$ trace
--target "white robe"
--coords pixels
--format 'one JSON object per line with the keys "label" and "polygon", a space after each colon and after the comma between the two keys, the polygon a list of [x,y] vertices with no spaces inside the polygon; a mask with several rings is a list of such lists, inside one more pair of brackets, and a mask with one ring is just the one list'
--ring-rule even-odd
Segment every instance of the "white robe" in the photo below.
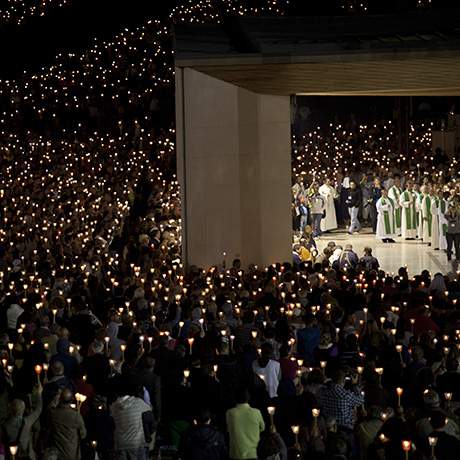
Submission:
{"label": "white robe", "polygon": [[431,243],[433,249],[439,249],[440,238],[439,237],[439,208],[438,210],[439,199],[435,197],[431,197],[432,202],[431,203],[432,222],[431,229]]}
{"label": "white robe", "polygon": [[334,187],[324,184],[319,187],[319,194],[324,198],[325,204],[325,208],[326,216],[321,221],[321,231],[326,231],[338,228],[337,227],[336,211],[335,208],[334,199],[337,198],[338,194]]}
{"label": "white robe", "polygon": [[440,199],[440,205],[438,208],[439,235],[439,250],[447,250],[447,243],[446,236],[447,226],[448,222],[444,215],[448,208],[448,202],[444,199]]}
{"label": "white robe", "polygon": [[401,192],[402,194],[402,189],[397,187],[398,186],[394,185],[388,190],[388,197],[393,200],[393,201],[395,208],[395,228],[397,233],[401,235],[401,215],[402,211],[401,207],[399,203]]}
{"label": "white robe", "polygon": [[399,203],[402,208],[402,212],[401,221],[402,223],[401,228],[402,238],[415,238],[417,233],[416,224],[416,209],[415,207],[416,195],[411,191],[406,190],[401,194]]}
{"label": "white robe", "polygon": [[[376,204],[377,214],[377,218],[376,239],[391,239],[396,236],[395,219],[395,207],[394,202],[392,199],[381,197]],[[388,221],[386,224],[386,215],[388,217]],[[387,227],[389,224],[389,230]]]}
{"label": "white robe", "polygon": [[421,211],[423,220],[423,227],[422,238],[424,243],[431,244],[432,240],[432,220],[433,216],[431,210],[431,206],[434,199],[429,195],[424,195],[422,199]]}

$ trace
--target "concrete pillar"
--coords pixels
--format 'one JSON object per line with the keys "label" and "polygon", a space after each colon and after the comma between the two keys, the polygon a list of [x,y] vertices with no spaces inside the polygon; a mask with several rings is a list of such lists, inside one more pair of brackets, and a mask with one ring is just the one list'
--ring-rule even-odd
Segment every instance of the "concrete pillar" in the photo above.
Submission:
{"label": "concrete pillar", "polygon": [[244,267],[253,262],[263,266],[280,261],[291,260],[292,219],[291,215],[290,102],[289,97],[260,95],[216,79],[189,68],[176,68],[176,115],[178,174],[182,198],[183,253],[186,264],[207,267],[225,262],[228,266],[234,258],[241,258]]}

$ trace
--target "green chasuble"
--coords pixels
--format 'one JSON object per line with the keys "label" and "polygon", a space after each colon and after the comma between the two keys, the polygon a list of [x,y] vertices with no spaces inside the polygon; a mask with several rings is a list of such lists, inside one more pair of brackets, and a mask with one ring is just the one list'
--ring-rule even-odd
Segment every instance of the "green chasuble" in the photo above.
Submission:
{"label": "green chasuble", "polygon": [[407,208],[405,207],[404,209],[406,221],[406,229],[409,230],[415,230],[417,225],[416,222],[415,199],[415,195],[406,190],[404,193],[404,202],[406,202],[411,201],[412,203]]}
{"label": "green chasuble", "polygon": [[[395,229],[394,224],[395,224],[392,211],[391,216],[389,210],[384,210],[383,213],[384,221],[385,233],[389,235],[389,234],[393,234],[395,233]],[[394,209],[394,204],[392,199],[388,197],[389,198],[386,198],[382,197],[381,202],[382,205],[385,205],[389,203],[392,208]]]}
{"label": "green chasuble", "polygon": [[432,231],[432,221],[431,202],[431,198],[428,194],[425,198],[426,198],[425,204],[427,216],[428,229],[428,233],[429,237],[431,237]]}
{"label": "green chasuble", "polygon": [[[401,226],[401,209],[399,206],[394,210],[396,224],[396,228],[400,228]],[[399,203],[399,199],[400,197],[401,191],[398,187],[394,186],[392,187],[396,202]]]}

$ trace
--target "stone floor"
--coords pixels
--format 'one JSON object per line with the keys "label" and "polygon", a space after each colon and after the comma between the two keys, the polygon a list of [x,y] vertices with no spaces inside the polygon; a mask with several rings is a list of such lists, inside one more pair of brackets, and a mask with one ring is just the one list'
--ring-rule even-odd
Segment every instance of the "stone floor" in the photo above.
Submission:
{"label": "stone floor", "polygon": [[371,233],[370,229],[365,229],[359,234],[348,235],[344,230],[338,230],[325,234],[321,237],[316,239],[318,250],[322,251],[329,241],[333,241],[337,244],[343,246],[348,243],[353,245],[354,249],[360,257],[363,253],[364,247],[368,246],[372,248],[374,256],[378,258],[381,268],[388,272],[396,272],[400,266],[406,265],[411,275],[419,273],[426,268],[433,274],[437,272],[446,273],[452,269],[451,264],[447,261],[447,257],[444,251],[434,250],[418,241],[406,241],[396,237],[396,243],[384,243],[380,240],[375,238],[375,235]]}

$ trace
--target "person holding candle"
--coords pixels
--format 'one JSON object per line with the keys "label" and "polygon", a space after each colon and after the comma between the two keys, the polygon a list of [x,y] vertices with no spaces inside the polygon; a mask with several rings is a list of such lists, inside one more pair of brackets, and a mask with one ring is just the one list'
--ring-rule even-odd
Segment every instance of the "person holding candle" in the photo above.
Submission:
{"label": "person holding candle", "polygon": [[34,425],[41,415],[42,409],[42,387],[40,383],[34,388],[33,396],[35,401],[32,409],[26,416],[25,412],[26,406],[23,400],[19,399],[14,399],[10,404],[10,415],[4,422],[1,428],[2,432],[2,442],[7,446],[15,444],[18,448],[16,456],[18,459],[25,458],[33,459],[37,457],[34,449],[33,436],[33,431]]}
{"label": "person holding candle", "polygon": [[53,447],[57,449],[59,453],[59,458],[65,460],[79,460],[81,457],[81,442],[86,436],[86,428],[82,417],[80,413],[71,407],[74,400],[74,393],[69,389],[64,389],[60,396],[58,405],[50,409],[47,427],[49,430],[48,434],[49,436],[47,441],[48,447]]}
{"label": "person holding candle", "polygon": [[427,390],[423,396],[424,410],[420,415],[416,423],[416,430],[419,437],[426,440],[434,428],[431,423],[431,420],[437,420],[442,417],[444,421],[442,428],[442,431],[460,440],[460,429],[455,420],[447,415],[440,407],[440,399],[438,394],[433,390]]}
{"label": "person holding candle", "polygon": [[430,423],[433,429],[428,438],[429,448],[426,449],[427,454],[430,455],[434,453],[435,459],[444,460],[457,460],[460,447],[460,440],[455,436],[446,432],[446,416],[441,412],[433,414],[430,418]]}
{"label": "person holding candle", "polygon": [[273,356],[273,347],[266,341],[262,346],[260,357],[252,363],[252,369],[254,373],[260,376],[263,376],[263,380],[270,398],[274,398],[277,396],[279,383],[281,379],[281,374],[280,363],[270,358]]}
{"label": "person holding candle", "polygon": [[357,375],[353,375],[351,380],[352,388],[351,390],[345,388],[346,376],[344,369],[331,371],[331,381],[326,384],[319,394],[318,401],[325,417],[331,417],[335,418],[339,429],[349,438],[354,429],[355,411],[356,408],[364,404],[364,398],[357,386]]}
{"label": "person holding candle", "polygon": [[117,460],[123,460],[127,458],[135,458],[139,460],[146,460],[148,453],[148,447],[152,439],[154,431],[153,421],[154,422],[151,406],[135,395],[140,394],[140,385],[134,380],[129,379],[125,381],[123,386],[120,390],[121,395],[114,401],[110,407],[115,426],[114,437],[114,458]]}

